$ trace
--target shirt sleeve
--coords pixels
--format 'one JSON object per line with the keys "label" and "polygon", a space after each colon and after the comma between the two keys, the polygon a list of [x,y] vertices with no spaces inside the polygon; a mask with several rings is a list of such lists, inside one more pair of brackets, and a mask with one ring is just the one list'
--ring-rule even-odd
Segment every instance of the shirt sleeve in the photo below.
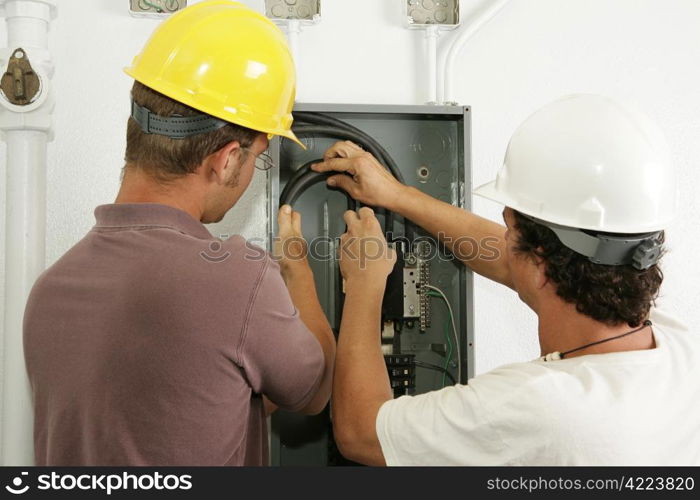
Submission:
{"label": "shirt sleeve", "polygon": [[541,445],[543,429],[548,428],[548,419],[539,408],[541,400],[538,389],[533,391],[531,380],[519,370],[503,368],[470,379],[469,385],[459,385],[415,396],[404,396],[387,402],[380,408],[376,423],[376,431],[387,465],[413,466],[422,465],[477,465],[484,466],[507,465],[518,463]]}
{"label": "shirt sleeve", "polygon": [[655,307],[652,307],[649,318],[652,322],[652,325],[658,325],[665,328],[669,328],[681,331],[688,332],[689,330],[688,326],[683,322],[666,311]]}
{"label": "shirt sleeve", "polygon": [[450,387],[416,396],[403,396],[397,399],[388,401],[381,407],[377,418],[376,429],[386,463],[391,466],[450,465],[492,465],[503,448],[503,444],[494,433],[487,418],[473,394],[468,394],[466,398],[458,392],[470,392],[466,385],[461,387]]}
{"label": "shirt sleeve", "polygon": [[324,356],[319,342],[302,321],[298,311],[295,307],[280,274],[278,264],[268,258],[252,300],[245,331],[239,350],[239,358],[248,380],[253,390],[268,397],[273,403],[286,410],[297,411],[305,407],[314,396],[320,384],[325,366]]}

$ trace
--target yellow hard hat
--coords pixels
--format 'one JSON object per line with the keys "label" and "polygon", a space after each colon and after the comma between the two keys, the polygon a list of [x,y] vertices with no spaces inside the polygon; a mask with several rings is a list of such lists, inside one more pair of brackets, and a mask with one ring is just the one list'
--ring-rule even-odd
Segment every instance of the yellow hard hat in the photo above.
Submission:
{"label": "yellow hard hat", "polygon": [[226,0],[207,0],[188,7],[164,21],[152,35],[140,54],[135,57],[131,67],[124,69],[128,75],[148,87],[186,105],[219,119],[268,134],[269,139],[275,135],[286,137],[304,147],[291,130],[293,119],[291,112],[295,101],[296,77],[294,62],[283,33],[266,17],[237,2]]}

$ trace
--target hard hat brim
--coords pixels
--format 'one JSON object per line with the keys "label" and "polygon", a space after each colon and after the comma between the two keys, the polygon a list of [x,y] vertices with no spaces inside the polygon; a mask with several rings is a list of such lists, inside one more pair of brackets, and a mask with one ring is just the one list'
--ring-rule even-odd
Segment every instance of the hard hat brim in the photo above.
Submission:
{"label": "hard hat brim", "polygon": [[305,144],[299,140],[292,130],[290,129],[291,130],[281,133],[279,133],[280,136],[288,139],[294,142],[298,145],[304,150],[308,150]]}
{"label": "hard hat brim", "polygon": [[586,230],[597,231],[602,231],[623,234],[634,234],[660,231],[667,227],[675,219],[671,218],[661,219],[653,224],[630,226],[603,226],[591,224],[581,224],[571,216],[568,217],[554,214],[548,211],[527,206],[520,201],[511,198],[496,187],[498,181],[494,180],[478,187],[472,191],[473,194],[500,204],[513,209],[523,214],[543,220],[552,223],[568,227]]}
{"label": "hard hat brim", "polygon": [[496,181],[494,180],[482,185],[478,187],[472,191],[473,194],[489,200],[497,202],[507,206],[513,201],[507,199],[502,193],[497,190],[496,185]]}

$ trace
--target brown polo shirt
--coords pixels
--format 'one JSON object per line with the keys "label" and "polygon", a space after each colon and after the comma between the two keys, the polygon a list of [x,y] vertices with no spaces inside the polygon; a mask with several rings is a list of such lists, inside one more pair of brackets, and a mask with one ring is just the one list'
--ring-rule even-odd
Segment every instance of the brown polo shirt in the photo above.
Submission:
{"label": "brown polo shirt", "polygon": [[318,388],[324,367],[321,346],[300,319],[279,273],[278,265],[262,250],[237,235],[223,242],[213,238],[202,224],[183,211],[159,204],[119,204],[99,206],[95,211],[97,222],[92,230],[38,279],[27,303],[24,326],[25,357],[35,405],[34,439],[37,465],[265,465],[268,461],[266,423],[263,411],[262,394],[284,409],[295,411],[307,405]]}

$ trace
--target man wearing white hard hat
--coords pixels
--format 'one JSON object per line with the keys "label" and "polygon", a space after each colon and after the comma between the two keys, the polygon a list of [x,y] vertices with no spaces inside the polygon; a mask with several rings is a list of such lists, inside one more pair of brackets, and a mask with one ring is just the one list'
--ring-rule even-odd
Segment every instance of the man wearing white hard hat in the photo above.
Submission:
{"label": "man wearing white hard hat", "polygon": [[[437,200],[395,181],[372,156],[344,142],[334,145],[316,170],[350,173],[329,178],[329,183],[345,190],[366,205],[384,207],[405,216],[439,238],[473,270],[516,291],[523,302],[537,314],[540,359],[503,366],[459,385],[412,397],[393,398],[380,349],[380,309],[384,280],[394,265],[393,252],[386,247],[380,259],[349,259],[369,240],[386,244],[371,209],[346,213],[348,252],[341,255],[341,268],[346,281],[346,300],[338,345],[332,402],[334,430],[341,451],[351,460],[376,465],[700,465],[700,336],[653,308],[663,277],[658,263],[664,251],[664,231],[676,212],[676,187],[674,174],[662,133],[645,117],[606,98],[575,94],[551,103],[530,116],[514,133],[497,179],[474,192],[505,205],[503,226]],[[473,239],[497,238],[499,256],[475,257],[454,244],[467,236]]]}

